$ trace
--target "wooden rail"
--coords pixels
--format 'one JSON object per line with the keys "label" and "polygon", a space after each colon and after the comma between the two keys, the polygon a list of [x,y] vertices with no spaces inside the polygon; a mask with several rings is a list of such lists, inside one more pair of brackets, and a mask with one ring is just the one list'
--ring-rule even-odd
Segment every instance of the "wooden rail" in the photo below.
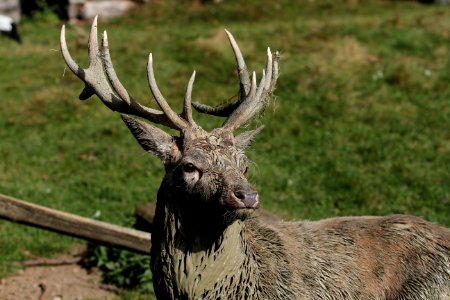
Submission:
{"label": "wooden rail", "polygon": [[0,218],[45,229],[111,246],[119,247],[136,252],[150,255],[151,243],[151,237],[150,233],[123,227],[95,220],[56,210],[41,206],[0,194]]}
{"label": "wooden rail", "polygon": [[[101,244],[126,249],[135,252],[149,255],[151,247],[151,234],[147,232],[119,226],[83,217],[34,204],[8,196],[0,194],[0,218],[19,223],[36,227],[71,236],[91,241]],[[151,229],[155,210],[155,203],[149,203],[137,209],[136,215],[145,229]],[[280,217],[262,209],[259,209],[257,212],[263,222],[269,223],[278,221]]]}

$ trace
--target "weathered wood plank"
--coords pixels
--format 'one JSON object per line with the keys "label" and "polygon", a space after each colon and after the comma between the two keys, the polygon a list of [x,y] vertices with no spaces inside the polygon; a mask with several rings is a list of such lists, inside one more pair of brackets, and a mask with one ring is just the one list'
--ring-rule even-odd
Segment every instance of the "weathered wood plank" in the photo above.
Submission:
{"label": "weathered wood plank", "polygon": [[140,253],[150,254],[151,244],[151,237],[150,233],[136,230],[102,222],[37,205],[7,196],[0,194],[0,218],[24,224],[42,228],[56,232],[88,240],[103,244],[122,248]]}
{"label": "weathered wood plank", "polygon": [[[151,244],[151,234],[146,231],[151,231],[155,209],[155,203],[151,202],[137,209],[136,216],[144,231],[127,228],[91,219],[64,212],[34,204],[8,196],[0,194],[0,218],[23,224],[32,226],[83,239],[110,246],[122,248],[139,253],[150,254]],[[272,222],[280,220],[279,217],[267,211],[260,209],[258,213],[263,222]]]}

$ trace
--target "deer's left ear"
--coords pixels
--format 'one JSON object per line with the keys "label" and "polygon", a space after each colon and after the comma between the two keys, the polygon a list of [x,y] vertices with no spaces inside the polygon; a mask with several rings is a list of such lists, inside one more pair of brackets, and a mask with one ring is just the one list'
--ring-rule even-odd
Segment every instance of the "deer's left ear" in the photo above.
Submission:
{"label": "deer's left ear", "polygon": [[240,134],[235,137],[235,144],[236,148],[243,150],[250,146],[256,136],[256,135],[260,133],[264,127],[264,125],[263,125],[253,130],[247,131],[246,131]]}
{"label": "deer's left ear", "polygon": [[140,121],[126,115],[121,114],[122,119],[130,131],[144,150],[153,154],[160,158],[164,164],[175,158],[179,153],[179,151],[173,137],[160,129],[147,123]]}

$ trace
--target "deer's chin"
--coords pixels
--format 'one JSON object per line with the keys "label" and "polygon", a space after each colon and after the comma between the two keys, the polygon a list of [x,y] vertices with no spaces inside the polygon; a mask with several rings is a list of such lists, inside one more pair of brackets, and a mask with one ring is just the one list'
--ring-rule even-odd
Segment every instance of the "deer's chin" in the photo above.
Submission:
{"label": "deer's chin", "polygon": [[247,205],[241,201],[237,201],[237,199],[233,197],[229,197],[222,201],[221,202],[221,208],[223,212],[223,217],[227,224],[236,220],[244,220],[250,218],[253,214],[256,209],[259,208],[259,201],[253,205]]}
{"label": "deer's chin", "polygon": [[231,223],[237,220],[239,220],[243,221],[252,217],[254,213],[255,209],[247,208],[242,208],[238,209],[226,210],[223,216],[225,223]]}
{"label": "deer's chin", "polygon": [[225,210],[230,211],[246,211],[251,212],[259,208],[259,200],[258,200],[251,202],[245,202],[238,200],[234,197],[230,197],[221,203],[221,205]]}

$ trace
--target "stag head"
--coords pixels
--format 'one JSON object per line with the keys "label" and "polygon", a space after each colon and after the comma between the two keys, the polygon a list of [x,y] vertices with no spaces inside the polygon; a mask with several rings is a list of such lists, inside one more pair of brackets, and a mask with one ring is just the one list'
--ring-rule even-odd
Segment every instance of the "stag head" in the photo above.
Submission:
{"label": "stag head", "polygon": [[[107,34],[104,32],[100,47],[97,38],[97,17],[92,24],[89,41],[89,68],[82,69],[72,58],[66,45],[64,25],[61,31],[61,48],[63,57],[69,69],[85,83],[85,87],[80,95],[80,100],[84,100],[96,94],[104,104],[112,110],[122,112],[122,119],[144,150],[158,156],[165,165],[166,173],[164,182],[169,182],[170,193],[177,195],[174,205],[186,208],[213,208],[222,212],[235,212],[235,216],[243,216],[252,210],[259,207],[258,193],[252,188],[245,177],[249,161],[243,152],[263,127],[234,136],[234,131],[251,120],[267,103],[270,96],[274,89],[278,75],[278,61],[280,57],[278,52],[273,55],[267,48],[267,62],[259,84],[257,84],[255,71],[250,77],[241,52],[233,36],[226,30],[227,35],[235,55],[240,82],[238,101],[219,107],[214,107],[192,102],[191,97],[195,75],[195,70],[188,83],[184,99],[183,111],[179,115],[171,109],[158,87],[154,75],[152,54],[149,55],[147,68],[148,82],[153,96],[161,110],[156,110],[142,105],[130,96],[117,77],[109,54]],[[196,124],[192,117],[192,106],[201,113],[226,117],[225,121],[221,127],[208,132]],[[137,116],[157,124],[161,124],[179,131],[180,136],[173,136],[150,124],[133,118],[127,115]]]}

